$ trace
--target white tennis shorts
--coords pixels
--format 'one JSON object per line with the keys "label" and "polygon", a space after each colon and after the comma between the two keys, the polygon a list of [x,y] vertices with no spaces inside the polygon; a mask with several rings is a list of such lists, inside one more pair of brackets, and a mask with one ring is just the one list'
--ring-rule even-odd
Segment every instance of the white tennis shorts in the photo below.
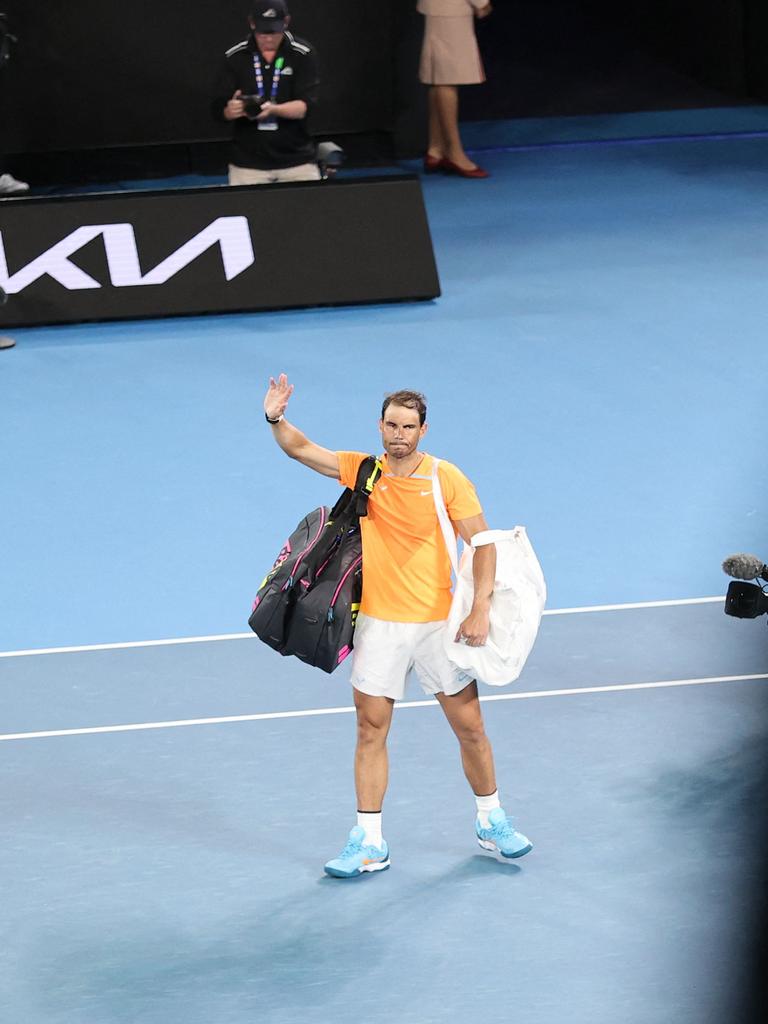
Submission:
{"label": "white tennis shorts", "polygon": [[351,681],[355,689],[366,694],[400,700],[404,697],[408,674],[413,670],[425,694],[443,693],[449,696],[457,694],[473,681],[473,676],[453,665],[449,660],[443,645],[445,621],[410,623],[386,621],[359,614],[355,629]]}

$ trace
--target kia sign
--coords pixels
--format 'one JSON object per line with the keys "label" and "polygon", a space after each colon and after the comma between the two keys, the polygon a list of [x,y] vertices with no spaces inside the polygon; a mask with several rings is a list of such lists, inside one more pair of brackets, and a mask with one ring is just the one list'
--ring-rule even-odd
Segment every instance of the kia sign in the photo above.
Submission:
{"label": "kia sign", "polygon": [[9,297],[0,315],[0,323],[9,327],[107,319],[435,298],[440,291],[419,181],[413,175],[392,177],[249,187],[109,194],[53,199],[11,199],[0,202],[0,286]]}
{"label": "kia sign", "polygon": [[130,287],[164,284],[211,246],[220,243],[225,279],[229,281],[253,264],[255,260],[248,220],[246,216],[220,217],[171,254],[149,273],[142,275],[134,230],[130,223],[81,226],[14,274],[9,273],[3,240],[0,234],[0,277],[8,294],[17,294],[46,274],[70,291],[103,287],[100,283],[73,263],[69,258],[98,236],[103,238],[109,281],[115,287]]}

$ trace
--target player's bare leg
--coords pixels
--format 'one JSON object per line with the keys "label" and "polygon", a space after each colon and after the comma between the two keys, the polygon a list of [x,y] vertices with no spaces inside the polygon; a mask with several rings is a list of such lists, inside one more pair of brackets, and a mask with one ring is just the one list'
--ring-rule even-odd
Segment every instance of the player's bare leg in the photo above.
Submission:
{"label": "player's bare leg", "polygon": [[380,812],[388,782],[388,756],[386,742],[391,724],[394,701],[385,697],[367,695],[355,689],[353,693],[357,716],[357,744],[355,754],[355,783],[359,811]]}
{"label": "player's bare leg", "polygon": [[464,772],[475,796],[477,811],[475,829],[478,843],[484,851],[509,859],[521,857],[532,849],[532,845],[526,836],[516,830],[512,821],[501,807],[497,790],[492,748],[485,731],[476,683],[473,682],[455,695],[436,694],[438,699],[459,742]]}
{"label": "player's bare leg", "polygon": [[357,716],[357,743],[355,755],[355,779],[358,804],[358,824],[350,831],[348,842],[340,854],[325,865],[326,874],[340,878],[351,878],[366,872],[377,872],[390,867],[388,846],[381,833],[381,809],[388,782],[388,758],[386,744],[395,700],[379,696],[374,697],[353,689]]}
{"label": "player's bare leg", "polygon": [[464,773],[474,793],[479,796],[495,793],[496,781],[493,754],[490,742],[486,734],[478,694],[477,685],[474,681],[458,693],[452,696],[437,693],[437,698],[441,705],[448,721],[459,742]]}

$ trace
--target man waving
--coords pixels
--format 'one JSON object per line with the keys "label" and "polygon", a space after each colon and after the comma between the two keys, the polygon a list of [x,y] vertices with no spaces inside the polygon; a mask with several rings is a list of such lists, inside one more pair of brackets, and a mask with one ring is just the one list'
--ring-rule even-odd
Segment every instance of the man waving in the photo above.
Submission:
{"label": "man waving", "polygon": [[[533,844],[517,830],[500,806],[491,747],[484,728],[476,681],[449,661],[442,642],[451,603],[451,569],[432,494],[433,457],[418,448],[427,431],[425,397],[416,391],[401,390],[385,396],[378,425],[384,450],[382,475],[369,500],[367,517],[361,520],[363,560],[363,592],[355,632],[351,679],[358,726],[354,774],[358,804],[357,821],[341,854],[324,865],[328,875],[349,877],[390,867],[389,849],[382,833],[382,806],[388,779],[387,739],[395,702],[403,698],[408,675],[412,669],[425,693],[436,696],[459,742],[463,768],[476,800],[475,836],[482,849],[510,860],[530,852]],[[368,453],[330,450],[313,443],[284,417],[293,388],[284,374],[271,379],[263,406],[276,443],[288,456],[348,487],[354,487],[359,467]],[[465,542],[488,528],[473,485],[456,466],[440,460],[438,474],[449,517]],[[461,627],[458,641],[480,646],[487,640],[496,560],[494,545],[479,546],[474,556],[474,603]]]}

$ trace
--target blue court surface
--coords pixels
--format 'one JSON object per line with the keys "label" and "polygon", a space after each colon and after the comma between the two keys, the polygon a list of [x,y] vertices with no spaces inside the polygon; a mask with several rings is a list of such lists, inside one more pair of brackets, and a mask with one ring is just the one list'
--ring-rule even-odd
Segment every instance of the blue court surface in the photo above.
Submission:
{"label": "blue court surface", "polygon": [[[724,617],[722,558],[737,550],[768,558],[763,403],[768,366],[768,134],[736,135],[482,152],[489,181],[423,180],[444,295],[432,303],[25,330],[0,360],[0,474],[3,510],[0,638],[1,1006],[13,1024],[454,1023],[477,1019],[549,1024],[708,1024],[728,1019],[744,980],[761,862],[768,660],[767,622]],[[329,677],[276,654],[244,632],[253,593],[288,532],[310,507],[336,499],[336,485],[285,459],[266,432],[261,405],[267,377],[282,370],[297,384],[289,418],[324,446],[378,451],[376,425],[382,393],[406,386],[427,392],[430,426],[423,448],[459,464],[475,482],[492,527],[525,523],[548,580],[549,599],[537,646],[515,686],[481,691],[504,804],[535,844],[530,856],[504,865],[481,854],[473,835],[474,807],[443,712],[413,687],[395,716],[384,823],[392,870],[345,883],[322,875],[354,821],[354,722],[346,667]]]}

